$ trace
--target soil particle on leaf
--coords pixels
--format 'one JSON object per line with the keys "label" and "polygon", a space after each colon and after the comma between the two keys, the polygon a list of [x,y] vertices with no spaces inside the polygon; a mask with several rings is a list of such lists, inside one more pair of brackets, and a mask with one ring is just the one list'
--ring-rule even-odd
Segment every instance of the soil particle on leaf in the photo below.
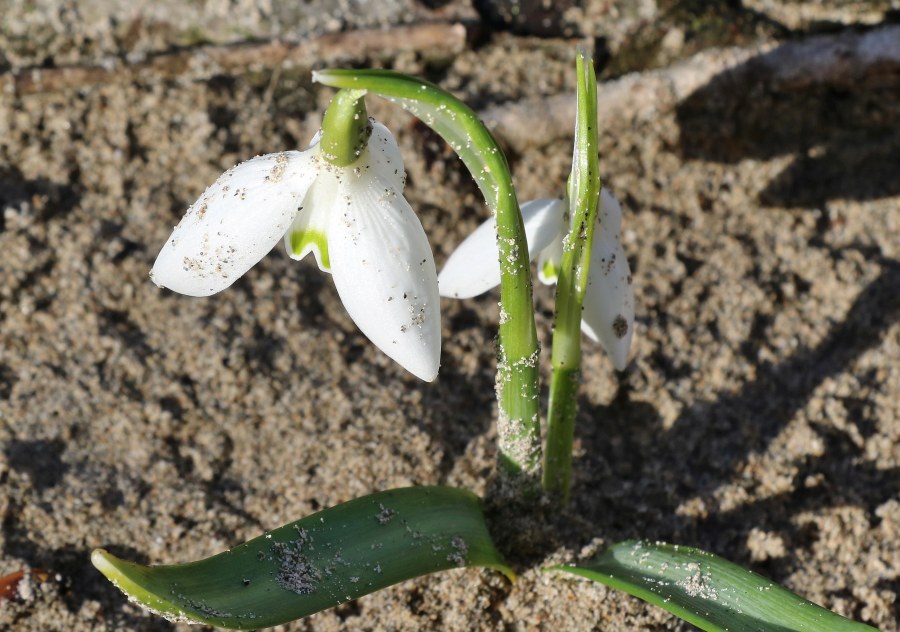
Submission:
{"label": "soil particle on leaf", "polygon": [[302,595],[307,595],[315,592],[322,577],[322,571],[311,561],[304,550],[306,541],[296,541],[283,543],[277,542],[272,544],[272,551],[280,565],[276,575],[276,582],[284,589]]}

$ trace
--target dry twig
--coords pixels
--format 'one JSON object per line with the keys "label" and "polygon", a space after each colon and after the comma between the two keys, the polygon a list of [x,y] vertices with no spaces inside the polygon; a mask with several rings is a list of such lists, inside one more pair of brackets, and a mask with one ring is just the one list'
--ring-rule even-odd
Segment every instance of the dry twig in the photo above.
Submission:
{"label": "dry twig", "polygon": [[[602,84],[598,91],[599,124],[603,132],[651,120],[671,112],[681,101],[723,73],[747,72],[770,91],[799,90],[822,84],[860,89],[874,85],[900,85],[900,25],[882,27],[865,33],[849,32],[836,35],[820,36],[781,45],[771,43],[751,48],[707,49],[687,60],[664,69],[631,74]],[[575,111],[575,94],[561,94],[541,98],[529,99],[484,110],[480,115],[493,132],[517,151],[542,146],[555,140],[572,136]]]}
{"label": "dry twig", "polygon": [[206,77],[221,73],[232,74],[267,68],[315,67],[353,60],[391,58],[406,52],[421,53],[436,57],[450,57],[463,51],[466,45],[467,30],[462,23],[434,22],[380,29],[371,29],[323,35],[295,44],[278,41],[248,44],[204,46],[149,56],[134,63],[117,58],[98,66],[75,66],[46,69],[34,68],[0,74],[0,94],[26,95],[43,92],[85,88],[93,85],[133,81],[149,78]]}

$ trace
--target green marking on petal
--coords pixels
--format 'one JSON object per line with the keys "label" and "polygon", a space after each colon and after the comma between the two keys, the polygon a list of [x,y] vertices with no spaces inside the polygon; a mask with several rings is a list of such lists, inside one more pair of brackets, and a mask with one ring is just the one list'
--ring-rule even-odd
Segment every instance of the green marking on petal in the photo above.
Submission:
{"label": "green marking on petal", "polygon": [[315,253],[318,262],[323,271],[330,271],[331,269],[329,253],[325,234],[317,230],[307,229],[308,230],[291,231],[290,238],[291,251],[295,258],[301,258],[311,251]]}
{"label": "green marking on petal", "polygon": [[549,284],[555,282],[558,277],[558,269],[552,260],[547,259],[543,264],[541,271],[543,277],[542,282]]}

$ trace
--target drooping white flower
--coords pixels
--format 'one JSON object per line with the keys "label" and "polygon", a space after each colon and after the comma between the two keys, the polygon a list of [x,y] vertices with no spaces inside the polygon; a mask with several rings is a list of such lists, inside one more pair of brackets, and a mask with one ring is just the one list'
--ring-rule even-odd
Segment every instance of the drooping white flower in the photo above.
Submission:
{"label": "drooping white flower", "polygon": [[[622,212],[618,201],[604,188],[601,192],[597,226],[594,230],[588,284],[584,301],[581,326],[584,333],[604,347],[618,370],[625,369],[634,327],[634,303],[631,272],[620,239]],[[500,284],[500,266],[496,241],[496,226],[493,216],[480,226],[452,253],[438,277],[440,294],[447,297],[471,298]],[[524,203],[521,208],[530,257],[538,260],[538,276],[544,284],[556,283],[563,252],[563,241],[570,224],[568,204],[565,199],[540,199]]]}
{"label": "drooping white flower", "polygon": [[283,239],[290,256],[298,260],[312,252],[321,270],[332,274],[339,295],[352,319],[374,344],[418,378],[431,382],[437,375],[440,355],[440,321],[436,271],[431,249],[419,220],[403,196],[405,174],[402,157],[390,131],[372,119],[372,135],[357,161],[346,167],[333,166],[321,153],[318,134],[305,151],[289,151],[255,157],[228,170],[191,206],[162,249],[150,274],[155,284],[191,296],[207,296],[229,287]]}

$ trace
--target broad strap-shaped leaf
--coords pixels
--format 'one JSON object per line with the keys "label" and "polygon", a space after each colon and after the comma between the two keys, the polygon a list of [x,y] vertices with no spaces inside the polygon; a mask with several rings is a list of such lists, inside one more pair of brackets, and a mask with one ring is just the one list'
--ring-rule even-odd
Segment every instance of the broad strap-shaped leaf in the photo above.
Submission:
{"label": "broad strap-shaped leaf", "polygon": [[489,536],[479,499],[468,491],[444,487],[415,487],[381,492],[343,503],[266,533],[231,550],[200,561],[179,565],[145,566],[121,560],[102,550],[93,551],[92,563],[136,604],[171,620],[205,623],[232,629],[254,629],[272,626],[301,618],[402,581],[428,573],[465,566],[481,566],[498,570],[512,579],[514,575],[501,558]]}
{"label": "broad strap-shaped leaf", "polygon": [[597,558],[577,566],[555,566],[548,569],[572,573],[620,590],[660,607],[705,631],[752,632],[859,632],[876,630],[869,626],[848,620],[797,595],[758,574],[710,553],[691,547],[641,541],[625,541],[612,546]]}

